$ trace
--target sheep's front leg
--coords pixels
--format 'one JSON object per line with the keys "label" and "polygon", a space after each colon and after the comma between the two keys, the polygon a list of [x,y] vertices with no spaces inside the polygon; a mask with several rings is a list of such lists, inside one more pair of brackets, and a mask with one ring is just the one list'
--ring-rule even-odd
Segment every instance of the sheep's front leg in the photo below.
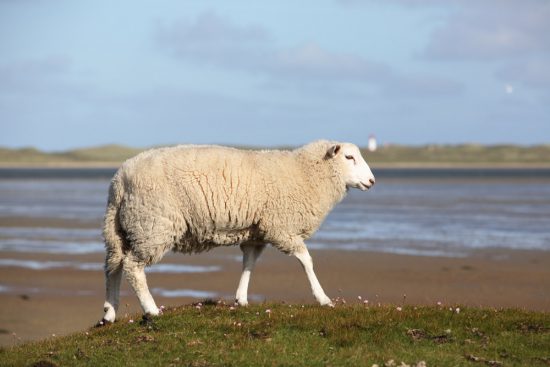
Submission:
{"label": "sheep's front leg", "polygon": [[236,301],[240,306],[244,306],[248,305],[247,295],[249,282],[251,274],[254,268],[256,261],[262,252],[266,245],[241,245],[241,249],[243,253],[243,272],[242,272],[238,288],[236,292]]}
{"label": "sheep's front leg", "polygon": [[298,247],[292,254],[299,260],[303,267],[311,286],[312,292],[316,300],[322,305],[334,306],[330,298],[326,295],[319,282],[314,272],[313,267],[313,262],[311,257],[307,249],[303,243],[302,246]]}

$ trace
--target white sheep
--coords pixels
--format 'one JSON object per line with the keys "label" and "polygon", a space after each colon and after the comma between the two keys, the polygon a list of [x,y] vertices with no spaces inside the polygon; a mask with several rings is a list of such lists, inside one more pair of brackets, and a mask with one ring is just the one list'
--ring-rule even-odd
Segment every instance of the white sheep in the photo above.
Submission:
{"label": "white sheep", "polygon": [[144,268],[159,261],[170,250],[187,253],[202,252],[218,246],[240,245],[243,255],[243,270],[235,298],[239,305],[247,305],[247,292],[250,276],[256,261],[268,242],[286,254],[294,255],[301,262],[311,286],[314,297],[322,305],[332,305],[330,298],[326,296],[313,270],[312,260],[304,243],[318,228],[328,213],[345,195],[349,186],[366,191],[375,183],[374,175],[354,144],[323,141],[317,141],[292,151],[247,151],[217,146],[181,146],[148,150],[125,162],[117,172],[111,182],[103,232],[106,248],[106,297],[103,322],[114,322],[119,302],[119,291],[122,271],[136,293],[145,315],[158,315],[159,311],[148,289]]}

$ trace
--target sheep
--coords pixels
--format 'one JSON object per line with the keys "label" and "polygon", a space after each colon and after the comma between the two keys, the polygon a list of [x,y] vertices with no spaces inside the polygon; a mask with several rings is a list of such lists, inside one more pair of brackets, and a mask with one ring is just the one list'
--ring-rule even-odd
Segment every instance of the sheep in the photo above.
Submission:
{"label": "sheep", "polygon": [[317,230],[330,210],[342,200],[350,187],[365,191],[375,184],[374,175],[356,145],[322,140],[316,141],[291,151],[275,150],[254,151],[218,146],[185,145],[148,150],[124,162],[111,181],[103,229],[106,251],[105,269],[106,289],[103,323],[114,323],[119,302],[119,288],[123,273],[139,299],[145,317],[158,315],[159,311],[148,289],[144,268],[159,261],[169,251],[188,253],[198,253],[220,246],[240,245],[243,255],[243,268],[236,294],[236,303],[246,307],[249,280],[256,261],[268,243],[284,253],[294,256],[299,260],[310,283],[313,295],[320,304],[332,306],[331,300],[324,292],[314,272],[312,259],[304,242]]}

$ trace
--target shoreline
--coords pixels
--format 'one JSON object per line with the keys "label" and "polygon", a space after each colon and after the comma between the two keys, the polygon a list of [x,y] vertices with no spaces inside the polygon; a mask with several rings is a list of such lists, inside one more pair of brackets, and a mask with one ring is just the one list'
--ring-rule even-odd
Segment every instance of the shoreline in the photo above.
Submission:
{"label": "shoreline", "polygon": [[[348,303],[358,302],[358,296],[369,300],[370,304],[382,304],[435,305],[438,301],[450,306],[457,305],[472,307],[517,308],[550,313],[550,251],[500,250],[479,250],[467,258],[455,258],[402,255],[363,251],[311,250],[317,276],[329,297],[346,299]],[[13,290],[0,293],[0,346],[43,338],[53,334],[62,335],[90,327],[101,318],[104,289],[103,271],[82,271],[62,268],[39,270],[3,266],[0,270],[1,286],[11,286]],[[205,273],[147,273],[148,283],[158,305],[175,306],[199,301],[205,298],[177,297],[165,297],[170,294],[181,295],[181,291],[208,292],[231,303],[241,271],[239,247],[227,247],[192,256],[178,254],[166,256],[161,263],[207,266],[219,266],[222,270]],[[252,302],[272,301],[300,304],[315,304],[305,274],[295,259],[268,247],[260,259],[251,280],[249,296]],[[75,255],[25,254],[4,252],[1,257],[34,258],[40,261],[56,260],[103,261],[103,254]],[[119,315],[140,313],[140,308],[136,297],[123,279]]]}
{"label": "shoreline", "polygon": [[[515,169],[519,170],[526,169],[550,169],[550,163],[544,162],[531,163],[527,162],[502,163],[494,162],[465,163],[443,162],[444,163],[435,162],[396,162],[392,163],[370,163],[371,169],[401,169],[405,170],[422,169],[481,169],[486,170],[497,169]],[[124,162],[107,162],[95,161],[93,162],[43,162],[45,163],[19,162],[15,163],[9,162],[0,162],[0,169],[116,169]]]}

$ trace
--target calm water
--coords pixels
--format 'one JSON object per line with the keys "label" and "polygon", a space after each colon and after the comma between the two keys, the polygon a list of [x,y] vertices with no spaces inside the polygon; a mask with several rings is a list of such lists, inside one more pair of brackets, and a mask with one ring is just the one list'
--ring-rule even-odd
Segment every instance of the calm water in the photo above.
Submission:
{"label": "calm water", "polygon": [[[310,249],[368,250],[393,253],[459,257],[466,256],[474,249],[494,248],[550,250],[550,170],[483,170],[479,169],[421,170],[373,170],[377,178],[377,185],[367,193],[352,189],[343,202],[337,206],[314,237],[309,242]],[[15,217],[70,219],[83,223],[100,223],[105,207],[109,180],[115,170],[97,169],[44,169],[0,169],[0,218]],[[2,255],[9,251],[30,253],[79,254],[103,253],[100,227],[84,228],[0,226],[0,267],[15,266],[42,269],[71,266],[80,270],[101,270],[101,263],[86,263],[70,264],[57,261],[45,262],[9,259]],[[164,266],[160,263],[154,271],[173,272],[216,271],[215,267]]]}

